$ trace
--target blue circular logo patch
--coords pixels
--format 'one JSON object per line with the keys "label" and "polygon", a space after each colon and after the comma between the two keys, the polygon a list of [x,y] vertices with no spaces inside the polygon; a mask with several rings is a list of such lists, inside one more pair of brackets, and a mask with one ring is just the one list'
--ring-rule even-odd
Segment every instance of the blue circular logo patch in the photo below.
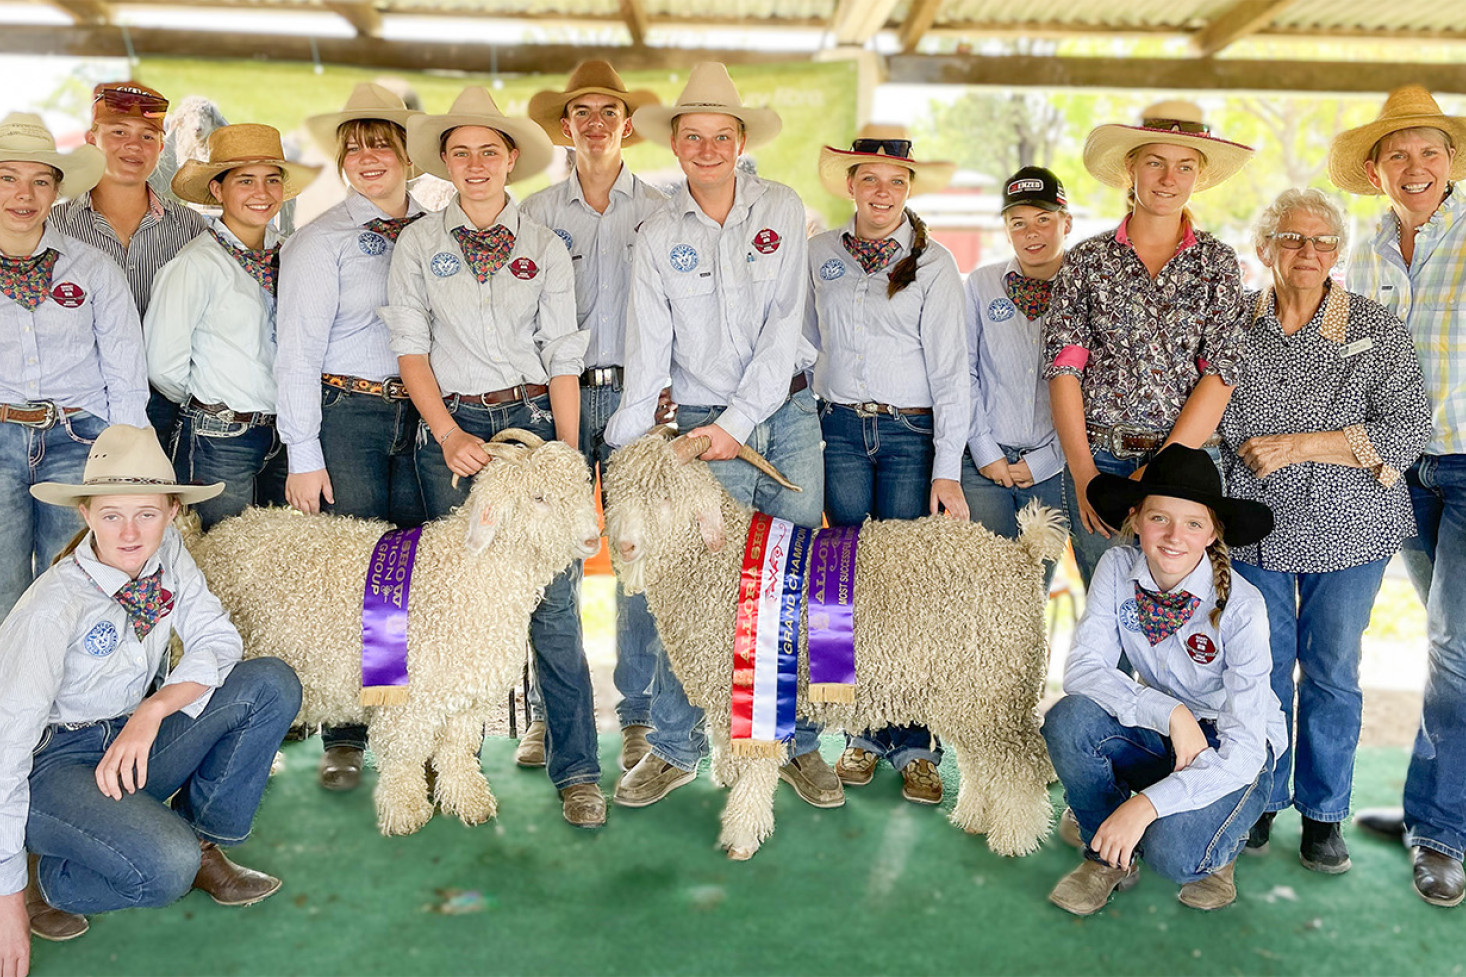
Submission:
{"label": "blue circular logo patch", "polygon": [[677,244],[671,250],[669,256],[670,263],[674,269],[680,272],[690,272],[697,267],[699,260],[698,254],[694,248],[686,244]]}
{"label": "blue circular logo patch", "polygon": [[555,228],[554,232],[564,243],[567,249],[573,248],[574,244],[573,236],[567,230],[560,228]]}
{"label": "blue circular logo patch", "polygon": [[1133,598],[1129,598],[1121,606],[1119,612],[1119,618],[1121,626],[1130,632],[1141,632],[1137,601]]}
{"label": "blue circular logo patch", "polygon": [[999,322],[1008,320],[1016,314],[1016,307],[1008,298],[1000,298],[992,301],[987,308],[987,314],[990,321]]}
{"label": "blue circular logo patch", "polygon": [[826,281],[832,281],[844,276],[846,272],[846,265],[840,260],[835,258],[831,258],[821,265],[819,272],[820,278]]}
{"label": "blue circular logo patch", "polygon": [[118,645],[119,637],[116,627],[111,622],[103,621],[96,624],[84,637],[83,642],[85,650],[94,657],[102,658],[111,654]]}
{"label": "blue circular logo patch", "polygon": [[461,262],[457,255],[447,252],[439,252],[432,257],[430,265],[432,272],[436,277],[445,278],[455,275],[461,268]]}
{"label": "blue circular logo patch", "polygon": [[387,242],[385,236],[372,231],[363,231],[358,237],[358,246],[363,253],[372,256],[378,256],[384,254],[387,249]]}

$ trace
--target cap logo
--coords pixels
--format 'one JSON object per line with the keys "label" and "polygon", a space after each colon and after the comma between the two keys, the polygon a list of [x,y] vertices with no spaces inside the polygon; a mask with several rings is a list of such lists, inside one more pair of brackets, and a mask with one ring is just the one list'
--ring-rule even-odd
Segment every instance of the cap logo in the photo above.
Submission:
{"label": "cap logo", "polygon": [[1006,193],[1010,196],[1017,193],[1029,191],[1040,191],[1044,188],[1044,184],[1042,180],[1034,178],[1025,178],[1013,181],[1008,185]]}

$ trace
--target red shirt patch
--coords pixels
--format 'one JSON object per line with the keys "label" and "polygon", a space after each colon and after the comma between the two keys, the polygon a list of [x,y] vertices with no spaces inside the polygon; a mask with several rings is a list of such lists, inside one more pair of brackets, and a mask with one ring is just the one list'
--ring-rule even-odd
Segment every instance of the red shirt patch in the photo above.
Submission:
{"label": "red shirt patch", "polygon": [[753,238],[753,247],[762,254],[769,254],[775,252],[780,246],[781,238],[772,228],[766,228],[759,231]]}
{"label": "red shirt patch", "polygon": [[1196,662],[1203,665],[1210,665],[1217,655],[1218,649],[1214,641],[1204,634],[1197,633],[1189,637],[1186,641],[1188,655]]}
{"label": "red shirt patch", "polygon": [[530,259],[526,257],[521,257],[510,263],[509,268],[512,274],[517,278],[525,280],[532,279],[538,274],[538,266]]}
{"label": "red shirt patch", "polygon": [[59,305],[65,308],[72,309],[80,307],[86,298],[86,294],[80,286],[70,282],[62,282],[53,287],[51,294],[52,299]]}

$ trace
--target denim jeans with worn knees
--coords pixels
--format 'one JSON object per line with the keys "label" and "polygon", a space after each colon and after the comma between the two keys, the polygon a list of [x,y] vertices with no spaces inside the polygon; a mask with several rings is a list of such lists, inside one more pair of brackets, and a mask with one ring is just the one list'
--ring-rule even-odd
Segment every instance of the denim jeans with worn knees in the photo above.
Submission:
{"label": "denim jeans with worn knees", "polygon": [[285,505],[286,500],[284,488],[288,472],[287,458],[274,426],[225,420],[185,404],[181,409],[173,463],[179,481],[189,484],[225,483],[221,495],[192,505],[206,531],[223,519],[238,514],[251,505]]}

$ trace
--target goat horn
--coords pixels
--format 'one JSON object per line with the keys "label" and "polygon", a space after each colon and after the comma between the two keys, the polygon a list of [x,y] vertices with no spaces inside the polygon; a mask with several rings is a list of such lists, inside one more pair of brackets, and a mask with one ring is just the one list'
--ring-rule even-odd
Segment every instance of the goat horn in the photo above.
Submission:
{"label": "goat horn", "polygon": [[711,438],[707,436],[701,436],[694,438],[684,435],[673,440],[671,445],[679,463],[684,464],[698,457],[711,446]]}
{"label": "goat horn", "polygon": [[495,443],[518,442],[532,450],[545,445],[544,439],[524,429],[508,428],[497,433],[489,440]]}
{"label": "goat horn", "polygon": [[764,474],[771,478],[783,487],[796,492],[802,492],[803,488],[789,481],[769,462],[755,450],[745,444],[741,444],[738,451],[737,457],[747,462]]}

